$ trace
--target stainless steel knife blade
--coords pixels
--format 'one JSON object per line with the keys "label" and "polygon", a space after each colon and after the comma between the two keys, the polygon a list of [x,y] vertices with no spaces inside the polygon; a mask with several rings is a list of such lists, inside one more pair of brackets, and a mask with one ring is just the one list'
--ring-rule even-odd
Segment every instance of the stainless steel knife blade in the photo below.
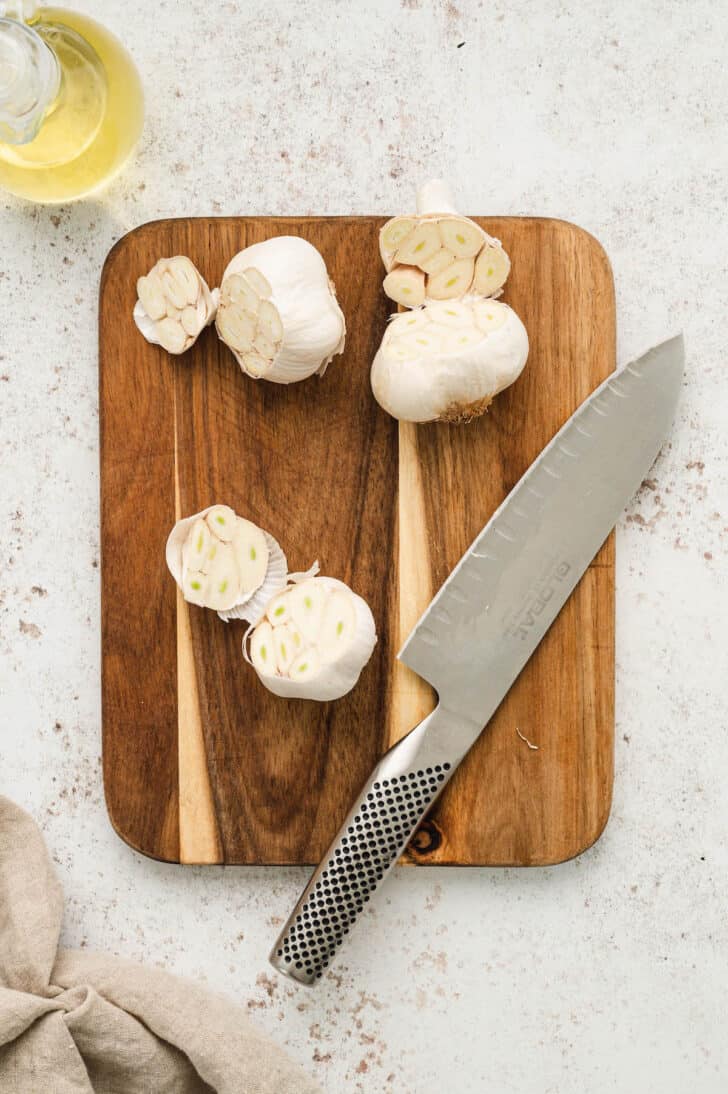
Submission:
{"label": "stainless steel knife blade", "polygon": [[595,390],[555,436],[498,509],[440,589],[412,631],[398,657],[433,686],[442,704],[481,725],[485,725],[548,629],[651,466],[672,422],[682,377],[684,352],[681,335],[661,344],[612,376]]}
{"label": "stainless steel knife blade", "polygon": [[609,378],[582,405],[547,446],[477,537],[420,619],[399,655],[403,662],[427,680],[438,692],[438,708],[382,757],[359,794],[275,944],[269,960],[278,971],[306,985],[320,978],[347,934],[515,680],[569,596],[653,462],[672,421],[682,378],[684,352],[681,336],[665,342]]}

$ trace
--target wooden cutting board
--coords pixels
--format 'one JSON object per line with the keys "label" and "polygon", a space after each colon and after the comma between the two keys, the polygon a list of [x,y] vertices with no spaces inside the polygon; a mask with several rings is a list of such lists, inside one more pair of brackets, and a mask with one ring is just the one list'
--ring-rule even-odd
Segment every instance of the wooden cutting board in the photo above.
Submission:
{"label": "wooden cutting board", "polygon": [[[103,761],[107,807],[115,829],[128,845],[166,861],[277,864],[317,863],[378,756],[415,724],[433,703],[428,688],[394,660],[400,641],[490,515],[563,422],[615,365],[614,287],[607,259],[596,239],[569,223],[542,219],[488,218],[478,221],[502,241],[513,262],[505,296],[528,328],[532,350],[523,374],[482,419],[465,426],[400,426],[375,405],[367,376],[391,306],[382,292],[377,239],[381,218],[182,218],[147,224],[121,239],[107,258],[100,289],[100,345]],[[431,864],[544,865],[571,858],[595,842],[608,819],[613,772],[614,542],[611,536],[404,856],[404,862]],[[354,692],[334,704],[283,700],[267,693],[240,655],[244,623],[223,624],[214,613],[185,605],[165,567],[163,545],[176,518],[222,501],[271,532],[282,543],[293,571],[320,560],[322,572],[343,579],[369,601],[378,625],[379,643]],[[346,351],[323,377],[287,387],[247,379],[210,329],[182,359],[145,343],[131,320],[136,280],[162,256],[189,254],[213,287],[237,250],[275,234],[302,234],[323,253],[348,323]]]}

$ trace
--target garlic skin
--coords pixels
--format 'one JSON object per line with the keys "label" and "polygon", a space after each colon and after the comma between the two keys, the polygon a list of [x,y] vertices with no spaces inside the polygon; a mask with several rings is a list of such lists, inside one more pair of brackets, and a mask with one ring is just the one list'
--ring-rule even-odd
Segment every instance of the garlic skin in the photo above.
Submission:
{"label": "garlic skin", "polygon": [[217,308],[217,290],[211,291],[206,282],[189,258],[184,255],[160,259],[148,273],[137,281],[138,298],[133,311],[134,321],[141,333],[150,343],[160,345],[170,353],[176,355],[182,354],[193,345],[204,328],[213,322]]}
{"label": "garlic skin", "polygon": [[387,273],[383,287],[387,296],[404,307],[416,307],[430,300],[458,299],[470,293],[485,296],[499,296],[510,269],[510,261],[499,240],[490,236],[475,222],[457,212],[449,187],[443,180],[432,180],[421,187],[417,195],[417,215],[391,218],[381,229],[379,240],[381,257]]}
{"label": "garlic skin", "polygon": [[278,236],[246,248],[232,259],[223,275],[216,324],[219,337],[230,348],[244,372],[252,378],[287,384],[303,380],[316,373],[322,376],[333,357],[343,352],[346,332],[344,316],[339,305],[322,256],[310,243],[300,237]]}
{"label": "garlic skin", "polygon": [[243,653],[265,687],[279,697],[329,701],[343,697],[355,686],[362,670],[369,660],[377,641],[375,623],[368,604],[341,581],[330,577],[300,575],[302,580],[293,582],[271,599],[258,623],[248,631],[243,641]]}
{"label": "garlic skin", "polygon": [[460,215],[455,205],[451,189],[448,183],[442,179],[434,179],[424,183],[419,187],[416,197],[416,211],[418,216],[429,215],[433,213],[448,214],[456,217]]}
{"label": "garlic skin", "polygon": [[177,521],[169,535],[166,546],[166,562],[172,576],[188,602],[216,610],[221,620],[244,619],[251,623],[259,618],[273,594],[285,586],[288,574],[286,557],[275,539],[269,534],[224,505],[213,505],[196,514]]}
{"label": "garlic skin", "polygon": [[528,337],[524,325],[514,311],[502,302],[470,296],[461,301],[429,304],[420,309],[393,316],[372,365],[371,384],[376,401],[394,417],[402,421],[425,422],[436,420],[451,422],[467,421],[482,414],[496,395],[516,380],[524,367],[528,354]]}
{"label": "garlic skin", "polygon": [[387,273],[383,283],[385,293],[408,311],[391,318],[371,370],[372,391],[382,408],[399,420],[414,422],[443,421],[453,423],[466,422],[483,414],[495,396],[519,377],[529,353],[528,335],[520,319],[507,305],[497,301],[510,270],[510,262],[499,241],[487,235],[474,221],[457,214],[448,186],[441,180],[434,180],[421,187],[417,196],[417,215],[390,219],[380,231],[380,249]]}

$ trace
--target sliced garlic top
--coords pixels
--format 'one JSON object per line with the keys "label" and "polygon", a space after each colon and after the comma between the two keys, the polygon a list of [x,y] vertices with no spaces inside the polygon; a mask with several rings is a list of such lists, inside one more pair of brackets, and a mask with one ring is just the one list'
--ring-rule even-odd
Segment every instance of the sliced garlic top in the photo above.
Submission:
{"label": "sliced garlic top", "polygon": [[354,687],[376,644],[376,631],[371,611],[365,601],[342,582],[329,577],[309,577],[292,584],[272,598],[258,624],[252,628],[243,643],[244,654],[255,669],[262,683],[276,695],[289,698],[306,698],[322,701],[340,698]]}
{"label": "sliced garlic top", "polygon": [[498,295],[508,276],[510,265],[508,257],[498,240],[488,235],[478,224],[456,212],[449,189],[441,180],[434,180],[420,188],[417,199],[417,215],[396,217],[387,222],[380,231],[380,251],[387,274],[383,285],[385,293],[394,301],[405,307],[416,307],[429,300],[457,299],[469,293],[491,296]]}
{"label": "sliced garlic top", "polygon": [[345,322],[323,259],[315,247],[300,237],[278,236],[248,247],[233,258],[223,276],[215,325],[221,340],[230,348],[244,372],[253,377],[285,384],[302,380],[315,373],[322,375],[333,356],[344,352]]}
{"label": "sliced garlic top", "polygon": [[172,354],[181,354],[192,346],[203,329],[213,321],[217,307],[216,292],[211,292],[206,282],[189,258],[182,256],[160,259],[147,275],[140,277],[137,282],[138,299],[133,312],[133,318],[139,330],[149,342],[160,345]]}
{"label": "sliced garlic top", "polygon": [[242,618],[250,622],[257,620],[274,592],[284,587],[287,579],[287,564],[284,554],[274,538],[251,522],[239,516],[229,506],[215,505],[176,523],[167,541],[166,554],[167,564],[184,597],[188,602],[217,611],[224,620]]}

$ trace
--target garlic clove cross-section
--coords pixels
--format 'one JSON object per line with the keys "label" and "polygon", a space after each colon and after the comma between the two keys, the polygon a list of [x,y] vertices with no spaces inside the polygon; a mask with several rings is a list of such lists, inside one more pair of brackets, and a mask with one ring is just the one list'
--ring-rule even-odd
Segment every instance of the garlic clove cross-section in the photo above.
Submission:
{"label": "garlic clove cross-section", "polygon": [[257,624],[250,629],[243,642],[244,657],[251,663],[263,685],[279,697],[326,701],[340,698],[352,689],[370,658],[377,640],[373,616],[367,603],[342,582],[329,577],[301,575],[303,580],[293,582],[271,600]]}
{"label": "garlic clove cross-section", "polygon": [[216,291],[211,291],[204,279],[189,258],[181,256],[160,259],[147,275],[140,277],[137,282],[138,299],[133,311],[133,318],[139,330],[150,343],[160,345],[174,355],[183,353],[194,344],[202,330],[214,320],[217,307]]}
{"label": "garlic clove cross-section", "polygon": [[258,620],[274,593],[285,587],[288,575],[286,558],[276,540],[253,523],[239,516],[229,506],[215,505],[176,523],[167,540],[166,559],[169,570],[188,602],[217,611],[223,620],[240,618],[252,623]]}
{"label": "garlic clove cross-section", "polygon": [[310,243],[300,237],[278,236],[248,247],[233,258],[223,276],[215,325],[220,338],[232,351],[243,371],[254,378],[285,384],[305,379],[315,373],[322,375],[334,356],[343,352],[345,339],[345,321],[322,256]]}
{"label": "garlic clove cross-section", "polygon": [[424,303],[425,297],[425,274],[421,270],[405,265],[397,265],[388,273],[383,282],[384,291],[389,298],[405,307],[417,307]]}
{"label": "garlic clove cross-section", "polygon": [[383,283],[384,293],[408,310],[391,318],[371,368],[371,386],[376,399],[385,410],[399,420],[415,422],[444,421],[453,423],[470,421],[483,413],[497,394],[516,380],[525,365],[529,347],[526,328],[513,310],[497,300],[510,271],[510,261],[499,241],[489,236],[475,222],[458,214],[448,188],[440,179],[425,184],[418,193],[416,216],[396,217],[385,224],[380,233],[380,249],[387,273]]}
{"label": "garlic clove cross-section", "polygon": [[434,180],[422,186],[417,196],[417,215],[396,217],[387,222],[380,231],[380,252],[387,274],[383,285],[386,295],[404,307],[416,307],[431,299],[439,300],[463,297],[469,292],[490,296],[498,295],[509,274],[510,262],[499,241],[486,233],[478,224],[457,212],[448,186],[441,180]]}
{"label": "garlic clove cross-section", "polygon": [[[374,395],[381,406],[398,420],[417,422],[438,420],[452,422],[467,421],[482,414],[496,395],[516,380],[523,368],[528,354],[528,336],[522,322],[511,308],[499,301],[469,297],[464,300],[429,304],[417,312],[398,315],[391,320],[372,366],[371,381]],[[416,315],[419,319],[413,331],[411,321]]]}

